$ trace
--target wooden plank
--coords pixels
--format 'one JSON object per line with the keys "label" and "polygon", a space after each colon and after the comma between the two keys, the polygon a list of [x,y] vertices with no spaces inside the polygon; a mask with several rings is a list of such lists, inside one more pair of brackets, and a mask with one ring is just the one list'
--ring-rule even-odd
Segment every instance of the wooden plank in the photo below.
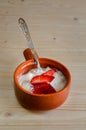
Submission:
{"label": "wooden plank", "polygon": [[[21,130],[29,130],[27,129],[36,130],[53,130],[51,129],[58,130],[56,129],[63,130],[86,130],[86,72],[86,6],[86,0],[73,0],[75,1],[67,0],[11,0],[0,0],[0,130],[12,130],[16,129]],[[14,90],[13,75],[15,69],[21,62],[25,61],[23,54],[24,49],[28,47],[22,33],[21,32],[18,25],[18,17],[23,17],[27,21],[33,42],[36,49],[40,57],[46,57],[57,60],[61,62],[68,67],[71,73],[72,77],[72,82],[69,96],[65,103],[60,107],[53,110],[42,112],[43,111],[36,112],[38,111],[32,111],[24,109],[18,102],[15,96]]]}

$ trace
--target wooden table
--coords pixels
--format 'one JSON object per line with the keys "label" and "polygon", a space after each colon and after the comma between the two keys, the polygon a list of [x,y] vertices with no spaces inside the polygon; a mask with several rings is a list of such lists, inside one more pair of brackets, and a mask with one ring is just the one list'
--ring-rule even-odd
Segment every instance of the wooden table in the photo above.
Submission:
{"label": "wooden table", "polygon": [[[58,130],[86,130],[86,0],[28,0],[0,0],[0,130]],[[71,73],[72,77],[72,81],[70,93],[68,98],[64,104],[58,108],[53,110],[42,112],[44,111],[39,111],[41,112],[26,110],[18,103],[14,93],[13,85],[13,74],[15,69],[20,63],[24,61],[23,53],[22,53],[27,46],[24,38],[19,28],[18,23],[18,17],[23,17],[27,21],[33,41],[36,49],[40,57],[46,57],[54,59],[59,61],[66,65],[69,69]]]}

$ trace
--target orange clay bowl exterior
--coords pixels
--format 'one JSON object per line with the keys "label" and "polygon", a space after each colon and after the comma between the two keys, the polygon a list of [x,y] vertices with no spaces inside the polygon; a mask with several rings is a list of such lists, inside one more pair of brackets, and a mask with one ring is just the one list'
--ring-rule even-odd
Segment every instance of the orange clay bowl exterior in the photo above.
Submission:
{"label": "orange clay bowl exterior", "polygon": [[53,67],[58,69],[63,72],[63,73],[65,76],[67,80],[67,82],[65,86],[62,90],[59,91],[51,94],[34,94],[23,88],[20,85],[18,81],[18,76],[22,74],[24,74],[33,68],[36,68],[36,63],[35,65],[34,60],[31,52],[30,49],[27,49],[24,51],[24,55],[27,61],[24,62],[19,65],[16,69],[14,73],[14,84],[15,84],[14,86],[15,94],[18,100],[21,105],[28,109],[43,110],[48,110],[53,109],[60,106],[60,105],[64,103],[64,102],[67,98],[69,93],[70,88],[71,76],[69,70],[62,64],[57,61],[51,59],[45,58],[39,58],[39,61],[42,68],[43,66],[43,68],[48,66],[52,68]]}

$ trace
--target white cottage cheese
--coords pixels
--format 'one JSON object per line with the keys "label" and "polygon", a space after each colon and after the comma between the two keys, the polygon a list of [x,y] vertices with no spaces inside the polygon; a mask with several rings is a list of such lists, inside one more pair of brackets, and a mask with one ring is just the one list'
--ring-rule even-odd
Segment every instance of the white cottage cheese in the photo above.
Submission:
{"label": "white cottage cheese", "polygon": [[[32,92],[32,88],[30,83],[31,79],[35,76],[40,75],[51,69],[52,68],[48,67],[46,68],[42,68],[42,70],[39,70],[36,68],[29,71],[25,74],[19,76],[18,79],[19,82],[22,87],[27,90],[31,92]],[[50,83],[53,88],[57,91],[61,90],[63,87],[64,89],[64,87],[66,83],[66,79],[62,72],[58,70],[54,73],[53,77],[54,76],[55,77]]]}

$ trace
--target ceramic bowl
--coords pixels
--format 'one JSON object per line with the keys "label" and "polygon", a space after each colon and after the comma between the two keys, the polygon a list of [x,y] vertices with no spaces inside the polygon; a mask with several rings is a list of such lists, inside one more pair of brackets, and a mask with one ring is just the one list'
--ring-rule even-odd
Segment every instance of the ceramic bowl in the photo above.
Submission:
{"label": "ceramic bowl", "polygon": [[69,93],[71,80],[71,76],[69,70],[61,63],[55,60],[47,58],[39,58],[39,61],[42,68],[43,66],[43,68],[48,66],[52,68],[52,67],[55,68],[59,69],[65,76],[67,80],[67,82],[63,89],[57,92],[50,94],[34,94],[28,91],[23,88],[22,87],[19,83],[18,81],[18,77],[22,74],[24,74],[33,68],[36,68],[36,63],[35,65],[34,60],[31,52],[30,49],[26,49],[24,52],[24,55],[26,59],[26,61],[20,64],[16,69],[14,73],[14,84],[15,84],[14,86],[15,94],[18,100],[21,105],[28,109],[43,110],[48,110],[53,109],[60,106],[60,105],[64,103],[67,98]]}

